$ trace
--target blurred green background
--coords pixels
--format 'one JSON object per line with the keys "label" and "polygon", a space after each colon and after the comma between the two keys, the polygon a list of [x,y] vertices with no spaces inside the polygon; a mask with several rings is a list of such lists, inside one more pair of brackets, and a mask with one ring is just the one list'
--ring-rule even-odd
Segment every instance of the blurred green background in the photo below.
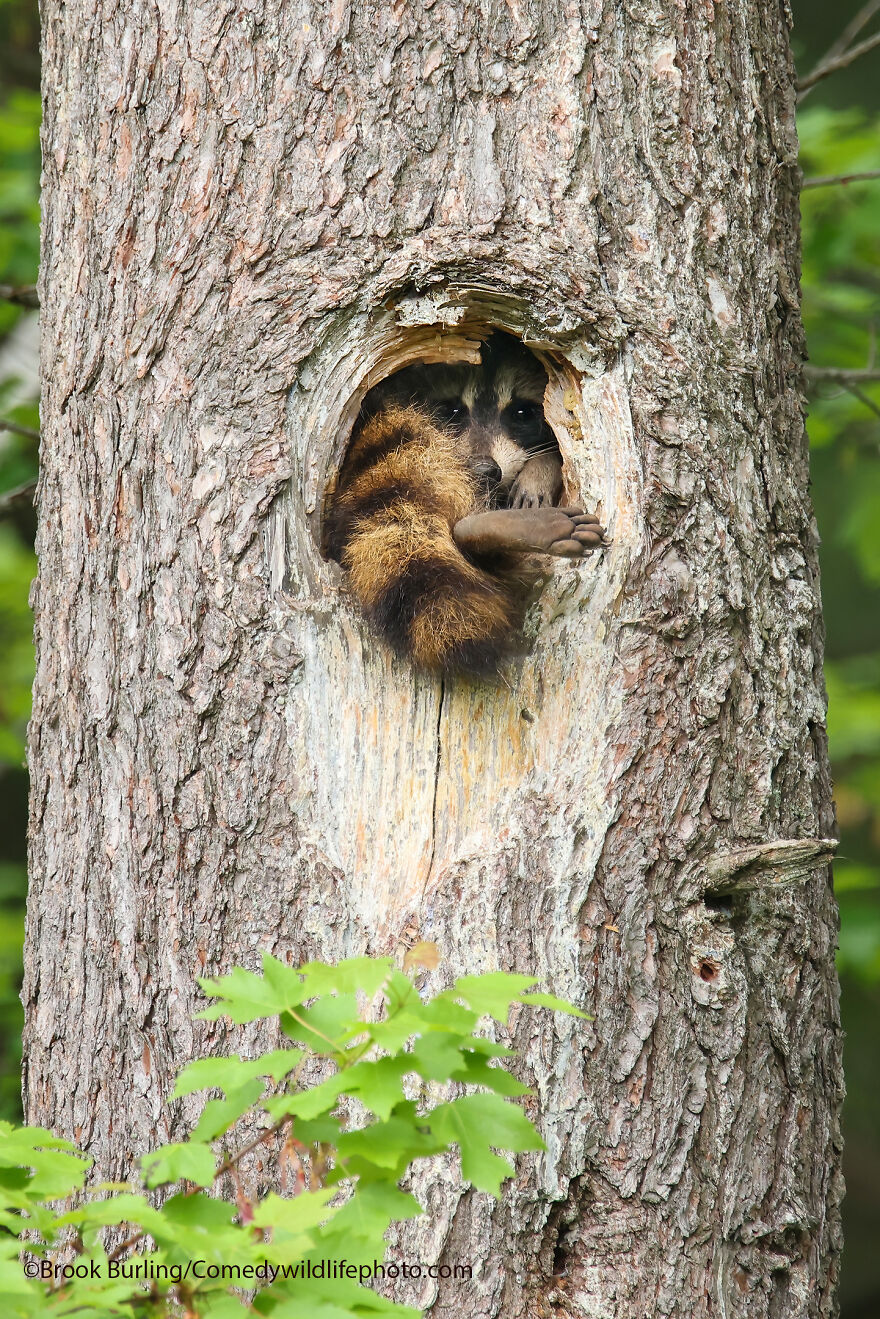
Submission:
{"label": "blurred green background", "polygon": [[[809,383],[814,502],[821,534],[830,738],[841,845],[834,876],[841,907],[840,955],[848,1094],[845,1116],[847,1197],[842,1305],[843,1319],[880,1317],[880,824],[880,382],[862,378],[834,382],[814,374]],[[23,431],[0,430],[0,1117],[18,1118],[21,1010],[18,998],[23,920],[27,778],[23,763],[32,671],[29,586],[36,569],[33,553],[34,517],[29,497],[7,497],[36,474],[37,446],[29,431],[37,430],[36,312],[0,297],[0,417]],[[880,179],[808,188],[803,194],[803,306],[812,367],[880,372]],[[17,289],[35,282],[38,256],[39,102],[38,20],[35,0],[0,0],[0,284]],[[811,178],[880,170],[880,46],[813,86],[801,103],[800,126],[804,175]],[[794,0],[796,57],[801,78],[815,67],[856,14],[871,15],[852,41],[860,42],[880,32],[880,4],[828,6],[824,0]]]}

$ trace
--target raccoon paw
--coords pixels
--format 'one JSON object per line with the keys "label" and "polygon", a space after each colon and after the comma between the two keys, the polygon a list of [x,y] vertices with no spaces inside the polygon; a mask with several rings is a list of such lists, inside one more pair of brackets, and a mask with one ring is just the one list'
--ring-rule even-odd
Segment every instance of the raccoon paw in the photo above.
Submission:
{"label": "raccoon paw", "polygon": [[520,509],[520,515],[523,520],[521,534],[531,541],[530,548],[535,552],[570,558],[582,557],[585,552],[605,543],[605,532],[595,515],[585,513],[578,507],[563,508]]}
{"label": "raccoon paw", "polygon": [[560,458],[558,453],[537,454],[527,461],[512,484],[506,506],[511,509],[548,507],[554,506],[562,491],[562,467]]}
{"label": "raccoon paw", "polygon": [[604,530],[595,515],[585,514],[579,507],[563,508],[543,507],[535,509],[505,509],[470,515],[455,524],[453,535],[460,548],[475,555],[503,552],[524,553],[542,553],[571,558],[580,557],[588,550],[606,543]]}
{"label": "raccoon paw", "polygon": [[552,498],[543,491],[534,492],[513,486],[508,501],[508,507],[512,509],[531,508],[538,508],[552,505]]}

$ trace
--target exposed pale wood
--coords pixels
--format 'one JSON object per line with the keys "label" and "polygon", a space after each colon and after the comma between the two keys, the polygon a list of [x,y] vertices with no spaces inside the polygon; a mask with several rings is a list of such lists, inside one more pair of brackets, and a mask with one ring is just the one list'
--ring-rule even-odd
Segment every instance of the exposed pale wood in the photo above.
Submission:
{"label": "exposed pale wood", "polygon": [[[41,292],[44,374],[30,896],[26,985],[28,1114],[87,1146],[106,1177],[186,1123],[187,1111],[164,1104],[171,1074],[196,1053],[233,1045],[221,1027],[193,1022],[195,976],[273,952],[294,962],[437,939],[446,959],[431,980],[494,966],[531,971],[596,1015],[591,1024],[524,1011],[512,1027],[548,1146],[499,1203],[460,1190],[452,1167],[423,1169],[415,1181],[431,1212],[401,1242],[407,1257],[475,1263],[472,1285],[420,1283],[414,1298],[440,1316],[583,1319],[825,1319],[832,1314],[839,1235],[839,1039],[833,959],[836,921],[824,851],[806,882],[704,904],[711,858],[833,833],[824,733],[820,605],[799,382],[803,345],[797,305],[797,150],[786,8],[753,0],[685,5],[676,0],[436,0],[158,4],[45,0],[45,222]],[[415,679],[362,625],[320,549],[320,514],[362,395],[380,376],[416,358],[474,358],[489,324],[520,332],[549,366],[547,409],[564,452],[567,495],[602,513],[613,543],[583,564],[554,563],[531,620],[535,650],[497,685]]]}

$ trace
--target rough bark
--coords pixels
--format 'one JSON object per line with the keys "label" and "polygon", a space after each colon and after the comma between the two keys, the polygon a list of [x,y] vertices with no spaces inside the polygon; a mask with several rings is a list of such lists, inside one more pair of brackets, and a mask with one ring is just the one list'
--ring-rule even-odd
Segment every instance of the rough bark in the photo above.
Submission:
{"label": "rough bark", "polygon": [[[513,1025],[549,1151],[523,1168],[500,1204],[460,1189],[449,1167],[417,1179],[430,1213],[405,1242],[408,1257],[475,1262],[475,1282],[416,1294],[438,1316],[790,1319],[832,1315],[838,1245],[840,1064],[827,849],[766,844],[827,837],[833,827],[824,740],[820,605],[799,380],[797,172],[787,5],[757,0],[414,0],[410,3],[45,0],[44,432],[32,763],[32,875],[25,993],[28,1116],[77,1139],[110,1177],[186,1120],[164,1103],[171,1075],[194,1054],[231,1043],[192,1019],[195,975],[256,962],[263,947],[289,960],[395,950],[419,937],[439,941],[446,974],[498,967],[531,971],[596,1015],[591,1025],[529,1013]],[[551,369],[548,406],[565,455],[569,491],[601,509],[614,545],[585,565],[555,564],[534,615],[535,652],[499,686],[414,679],[361,624],[319,548],[321,503],[364,390],[399,364],[428,355],[469,356],[491,323],[525,335]]]}

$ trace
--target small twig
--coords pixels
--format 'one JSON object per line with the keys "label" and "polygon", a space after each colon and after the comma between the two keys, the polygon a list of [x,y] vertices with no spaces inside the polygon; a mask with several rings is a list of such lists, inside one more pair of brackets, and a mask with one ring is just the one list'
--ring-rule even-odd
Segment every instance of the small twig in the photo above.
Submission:
{"label": "small twig", "polygon": [[0,517],[4,516],[18,505],[27,501],[33,502],[33,497],[37,484],[36,478],[0,495]]}
{"label": "small twig", "polygon": [[0,418],[0,429],[38,441],[40,438],[39,432],[31,428],[22,426],[8,419]]}
{"label": "small twig", "polygon": [[859,181],[880,179],[880,170],[872,170],[844,175],[834,175],[820,176],[804,179],[802,186],[802,190],[837,184],[844,185]]}
{"label": "small twig", "polygon": [[847,388],[853,385],[857,386],[880,381],[880,368],[845,369],[828,367],[817,367],[808,365],[804,367],[804,375],[810,380],[817,383],[825,382],[840,384]]}
{"label": "small twig", "polygon": [[819,81],[849,65],[862,55],[877,47],[880,43],[880,33],[876,33],[871,37],[851,47],[835,58],[827,60],[815,68],[812,73],[798,83],[798,89],[802,100],[804,94]]}
{"label": "small twig", "polygon": [[826,60],[834,58],[843,51],[849,48],[854,39],[880,9],[880,0],[869,0],[850,22],[833,45],[826,54]]}
{"label": "small twig", "polygon": [[845,387],[847,391],[855,397],[880,419],[880,407],[867,395],[857,386],[850,383]]}
{"label": "small twig", "polygon": [[15,286],[6,284],[0,284],[0,299],[19,305],[32,308],[40,307],[36,286],[32,285]]}
{"label": "small twig", "polygon": [[278,1133],[289,1119],[285,1117],[271,1127],[265,1129],[261,1134],[235,1153],[224,1160],[216,1169],[213,1180],[217,1181],[222,1175],[233,1170],[245,1156]]}
{"label": "small twig", "polygon": [[115,1261],[143,1239],[147,1235],[144,1230],[140,1230],[118,1244],[107,1256],[108,1261]]}
{"label": "small twig", "polygon": [[[286,1117],[278,1123],[267,1129],[237,1152],[223,1161],[213,1174],[212,1184],[216,1183],[222,1175],[234,1171],[239,1163],[245,1156],[278,1132],[288,1120]],[[148,1234],[146,1230],[141,1229],[118,1244],[107,1256],[109,1261],[115,1261],[139,1242]],[[187,1194],[195,1194],[192,1190]]]}
{"label": "small twig", "polygon": [[[809,78],[813,76],[819,69],[823,69],[850,48],[855,39],[869,23],[880,8],[880,0],[869,0],[850,21],[818,62]],[[798,99],[802,100],[809,96],[811,88],[807,88]]]}
{"label": "small twig", "polygon": [[[837,57],[849,48],[856,37],[880,9],[880,0],[870,0],[857,13],[832,44],[825,54],[818,62],[814,70],[820,68]],[[807,96],[808,92],[804,92],[803,96]]]}

